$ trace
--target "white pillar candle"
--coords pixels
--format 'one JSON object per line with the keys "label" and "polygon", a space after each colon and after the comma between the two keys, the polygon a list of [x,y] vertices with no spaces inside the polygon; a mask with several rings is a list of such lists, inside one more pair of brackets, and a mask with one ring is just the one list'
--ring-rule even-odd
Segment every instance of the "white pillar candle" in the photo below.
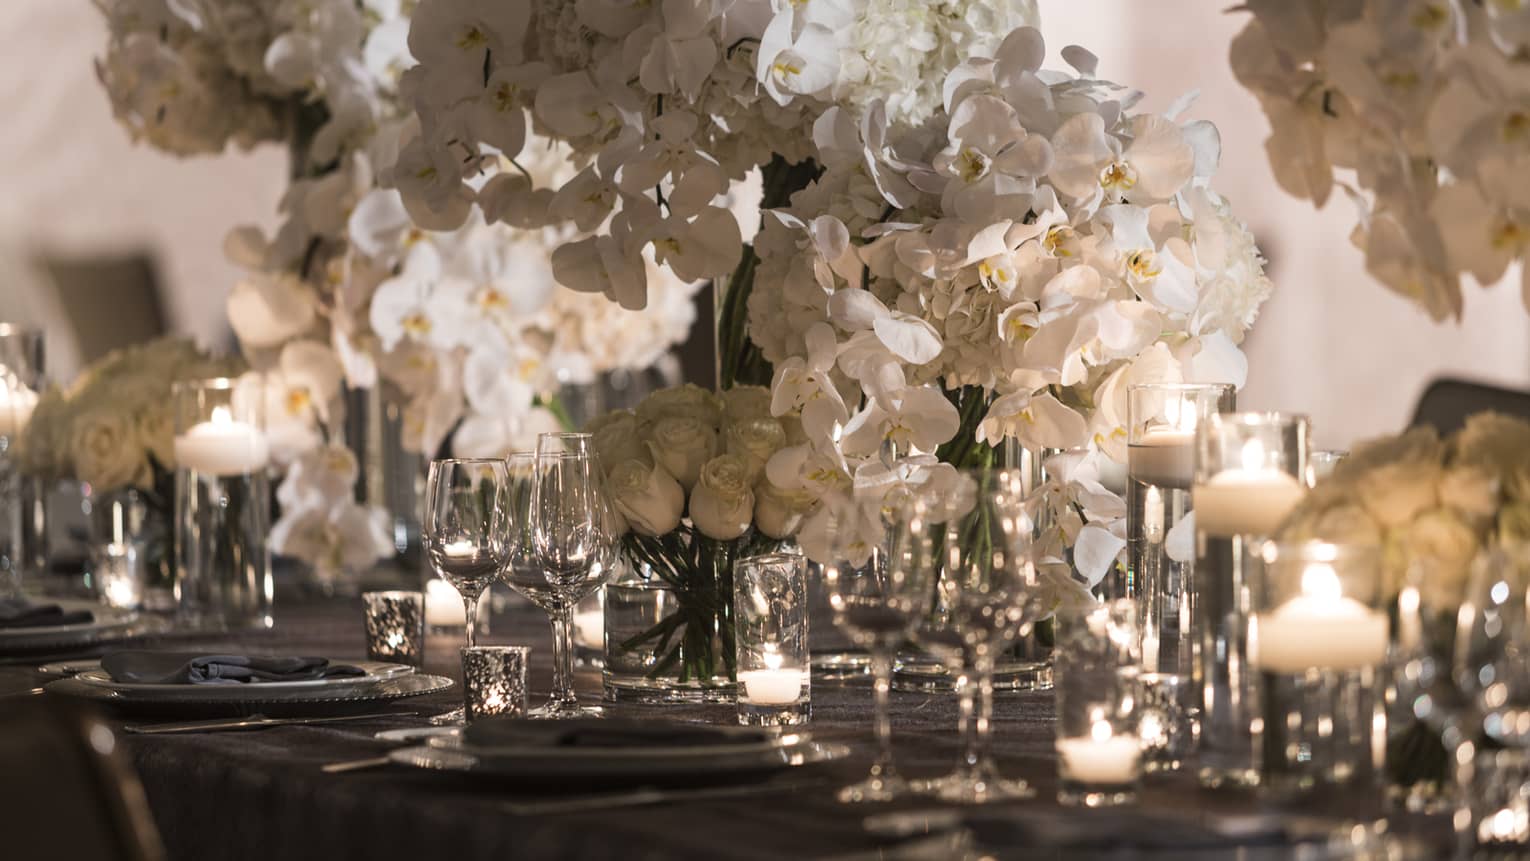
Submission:
{"label": "white pillar candle", "polygon": [[739,699],[745,703],[755,705],[789,705],[797,702],[807,681],[806,674],[802,669],[763,669],[738,672],[740,688]]}
{"label": "white pillar candle", "polygon": [[599,651],[604,649],[604,610],[598,606],[591,609],[581,610],[574,614],[574,639],[577,646],[588,649]]}
{"label": "white pillar candle", "polygon": [[34,391],[21,384],[15,387],[0,386],[0,437],[8,438],[17,436],[25,429],[36,406],[38,397]]}
{"label": "white pillar candle", "polygon": [[1193,480],[1195,463],[1194,432],[1169,429],[1151,431],[1128,446],[1128,470],[1131,478],[1152,485],[1174,488],[1189,488]]}
{"label": "white pillar candle", "polygon": [[1130,783],[1138,778],[1142,743],[1134,736],[1113,735],[1108,724],[1097,722],[1090,738],[1057,739],[1056,747],[1060,760],[1060,774],[1064,779],[1091,785],[1118,785]]}
{"label": "white pillar candle", "polygon": [[1249,629],[1250,662],[1264,671],[1282,674],[1297,674],[1312,669],[1351,670],[1377,666],[1384,661],[1388,645],[1389,623],[1387,616],[1341,594],[1341,585],[1331,566],[1325,563],[1312,563],[1303,573],[1301,594],[1283,603],[1272,612],[1256,614]]}
{"label": "white pillar candle", "polygon": [[264,434],[252,424],[234,420],[228,408],[220,406],[213,409],[210,420],[193,426],[174,440],[174,451],[178,467],[217,476],[230,476],[252,473],[265,468],[269,458],[269,449]]}

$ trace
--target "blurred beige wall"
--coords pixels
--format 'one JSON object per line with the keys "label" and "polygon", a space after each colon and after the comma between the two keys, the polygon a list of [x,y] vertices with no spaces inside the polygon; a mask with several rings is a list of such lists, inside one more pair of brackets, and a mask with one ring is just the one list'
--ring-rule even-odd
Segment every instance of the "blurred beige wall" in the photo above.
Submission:
{"label": "blurred beige wall", "polygon": [[132,141],[115,121],[91,63],[107,40],[104,20],[86,0],[11,0],[0,4],[0,114],[5,120],[0,148],[0,319],[19,319],[49,328],[50,376],[66,380],[76,366],[75,351],[41,274],[27,263],[38,255],[80,256],[143,249],[154,256],[166,293],[164,300],[172,328],[212,346],[224,340],[223,300],[238,271],[223,259],[221,245],[226,230],[239,223],[273,224],[285,174],[285,154],[278,148],[182,161]]}
{"label": "blurred beige wall", "polygon": [[1355,440],[1395,430],[1405,425],[1424,386],[1438,375],[1453,374],[1520,388],[1530,388],[1530,317],[1521,305],[1516,278],[1485,291],[1469,283],[1462,324],[1437,324],[1366,274],[1361,253],[1347,241],[1356,219],[1352,205],[1339,193],[1320,212],[1278,189],[1262,146],[1270,128],[1255,99],[1235,82],[1227,59],[1228,46],[1248,16],[1221,11],[1231,4],[1201,0],[1040,0],[1050,64],[1063,44],[1078,43],[1100,55],[1100,76],[1148,92],[1141,108],[1158,111],[1186,90],[1201,90],[1190,116],[1213,121],[1221,131],[1223,148],[1216,186],[1254,230],[1271,261],[1270,274],[1277,288],[1245,345],[1250,361],[1250,377],[1239,403],[1245,408],[1302,411],[1312,416],[1316,441],[1322,447],[1347,447]]}

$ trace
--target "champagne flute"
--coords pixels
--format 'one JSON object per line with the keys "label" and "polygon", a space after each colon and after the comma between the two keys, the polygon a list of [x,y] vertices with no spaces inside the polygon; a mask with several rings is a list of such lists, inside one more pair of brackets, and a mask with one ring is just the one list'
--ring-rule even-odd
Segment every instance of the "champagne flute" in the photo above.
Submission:
{"label": "champagne flute", "polygon": [[558,718],[601,715],[600,707],[579,705],[573,686],[573,608],[611,577],[615,564],[617,531],[613,524],[614,511],[607,497],[600,465],[589,434],[545,433],[539,436],[532,469],[528,524],[530,551],[522,560],[534,564],[547,587],[532,586],[524,565],[512,566],[512,582],[519,581],[524,594],[550,613],[554,636],[554,689],[548,704],[532,713],[533,717]]}
{"label": "champagne flute", "polygon": [[[428,475],[425,520],[423,527],[424,546],[435,572],[456,589],[464,602],[467,646],[475,647],[479,600],[484,592],[502,573],[509,559],[510,505],[506,464],[500,459],[444,459],[431,462]],[[466,716],[460,709],[438,717],[437,722],[462,722]]]}
{"label": "champagne flute", "polygon": [[893,659],[897,651],[929,611],[933,585],[930,576],[933,571],[924,529],[906,501],[844,499],[827,502],[829,548],[834,561],[824,565],[824,580],[836,625],[870,654],[875,693],[874,730],[877,743],[877,755],[866,779],[839,790],[838,800],[848,803],[887,801],[908,794],[908,783],[896,772],[893,758],[889,709]]}

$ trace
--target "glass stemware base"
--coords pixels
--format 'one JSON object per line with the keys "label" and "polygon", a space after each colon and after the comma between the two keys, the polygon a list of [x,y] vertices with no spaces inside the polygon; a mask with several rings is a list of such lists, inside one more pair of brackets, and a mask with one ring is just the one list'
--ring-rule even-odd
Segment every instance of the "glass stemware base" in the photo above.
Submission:
{"label": "glass stemware base", "polygon": [[897,774],[877,774],[857,783],[841,788],[837,794],[837,800],[842,803],[866,803],[890,801],[906,797],[910,791],[910,784]]}
{"label": "glass stemware base", "polygon": [[599,706],[574,704],[570,705],[557,705],[550,703],[527,712],[526,717],[535,720],[546,720],[580,718],[603,717],[605,713],[604,709]]}
{"label": "glass stemware base", "polygon": [[992,764],[988,763],[969,768],[965,766],[956,772],[941,777],[913,782],[910,787],[915,793],[932,796],[948,802],[964,804],[980,804],[1001,801],[1030,799],[1035,797],[1035,791],[1025,780],[1004,778],[997,771]]}

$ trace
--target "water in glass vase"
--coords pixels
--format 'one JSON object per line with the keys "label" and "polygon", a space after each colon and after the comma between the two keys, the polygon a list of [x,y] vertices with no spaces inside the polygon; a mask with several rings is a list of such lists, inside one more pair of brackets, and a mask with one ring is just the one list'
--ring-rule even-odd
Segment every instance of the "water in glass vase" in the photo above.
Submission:
{"label": "water in glass vase", "polygon": [[1249,660],[1247,629],[1251,596],[1248,581],[1251,546],[1257,539],[1208,535],[1199,534],[1192,613],[1197,634],[1192,661],[1193,678],[1200,704],[1198,778],[1204,786],[1255,786],[1259,780],[1263,726],[1260,699],[1260,678]]}
{"label": "water in glass vase", "polygon": [[188,468],[177,471],[176,576],[175,590],[179,616],[195,625],[212,628],[271,627],[273,583],[266,538],[268,531],[269,487],[264,471],[225,477]]}
{"label": "water in glass vase", "polygon": [[[1143,671],[1189,678],[1192,634],[1189,622],[1189,604],[1194,582],[1195,539],[1189,482],[1165,484],[1158,475],[1134,470],[1129,475],[1127,492],[1128,522],[1142,526],[1128,531],[1128,576],[1123,579],[1126,594],[1104,596],[1110,598],[1133,598],[1139,604]],[[1130,447],[1134,464],[1141,455],[1141,446]]]}

